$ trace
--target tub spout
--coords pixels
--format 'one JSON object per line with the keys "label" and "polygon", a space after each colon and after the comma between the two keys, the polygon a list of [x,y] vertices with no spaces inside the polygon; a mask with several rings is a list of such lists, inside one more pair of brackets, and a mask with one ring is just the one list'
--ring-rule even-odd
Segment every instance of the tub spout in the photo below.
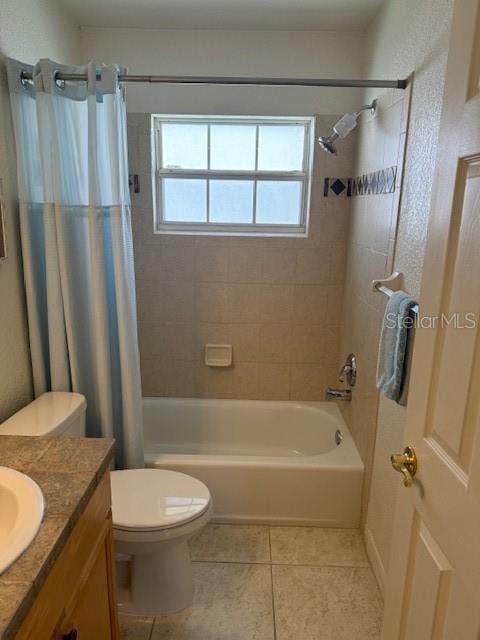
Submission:
{"label": "tub spout", "polygon": [[351,390],[347,389],[336,389],[331,387],[327,387],[325,394],[325,400],[338,400],[350,402],[352,398],[352,394]]}

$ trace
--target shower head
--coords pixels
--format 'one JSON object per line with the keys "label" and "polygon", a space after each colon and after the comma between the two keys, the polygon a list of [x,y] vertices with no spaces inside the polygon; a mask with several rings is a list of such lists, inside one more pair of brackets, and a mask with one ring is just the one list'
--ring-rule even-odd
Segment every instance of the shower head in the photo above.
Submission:
{"label": "shower head", "polygon": [[355,112],[350,114],[346,114],[334,125],[332,134],[328,136],[319,136],[318,141],[323,150],[331,154],[336,154],[337,150],[334,142],[339,138],[344,138],[356,127],[358,118],[361,112],[369,109],[373,115],[376,111],[377,101],[373,100],[372,104],[365,105],[361,107]]}
{"label": "shower head", "polygon": [[327,137],[323,136],[318,137],[318,142],[322,149],[328,153],[333,155],[337,153],[337,149],[333,143],[339,136],[334,133]]}

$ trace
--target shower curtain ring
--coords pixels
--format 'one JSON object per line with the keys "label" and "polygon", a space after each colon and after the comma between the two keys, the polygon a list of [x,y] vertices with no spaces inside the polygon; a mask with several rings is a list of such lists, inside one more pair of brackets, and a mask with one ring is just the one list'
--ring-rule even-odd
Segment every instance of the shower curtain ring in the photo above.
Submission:
{"label": "shower curtain ring", "polygon": [[33,83],[33,81],[28,79],[25,75],[25,73],[23,70],[20,74],[20,80],[21,84],[25,89],[32,85]]}
{"label": "shower curtain ring", "polygon": [[57,87],[61,89],[65,89],[66,83],[66,81],[58,77],[60,72],[59,70],[56,70],[53,75],[54,81]]}

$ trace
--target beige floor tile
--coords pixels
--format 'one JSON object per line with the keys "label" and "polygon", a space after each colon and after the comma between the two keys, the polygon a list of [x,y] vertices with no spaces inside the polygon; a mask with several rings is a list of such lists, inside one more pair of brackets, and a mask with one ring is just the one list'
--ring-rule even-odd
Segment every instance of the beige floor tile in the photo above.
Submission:
{"label": "beige floor tile", "polygon": [[143,617],[120,615],[119,617],[120,631],[120,640],[150,640],[153,623],[153,618],[149,617]]}
{"label": "beige floor tile", "polygon": [[257,565],[210,563],[194,563],[195,597],[192,607],[178,614],[156,618],[151,640],[274,640],[270,566]]}
{"label": "beige floor tile", "polygon": [[270,532],[272,563],[277,564],[332,566],[363,567],[369,566],[361,535],[359,530],[310,527],[271,527]]}
{"label": "beige floor tile", "polygon": [[212,524],[206,526],[190,543],[192,559],[198,561],[264,563],[270,563],[269,530],[267,526]]}
{"label": "beige floor tile", "polygon": [[276,630],[276,640],[367,640],[378,640],[380,636],[382,608],[382,601],[373,574],[369,568],[347,568],[283,566],[272,566],[273,578]]}

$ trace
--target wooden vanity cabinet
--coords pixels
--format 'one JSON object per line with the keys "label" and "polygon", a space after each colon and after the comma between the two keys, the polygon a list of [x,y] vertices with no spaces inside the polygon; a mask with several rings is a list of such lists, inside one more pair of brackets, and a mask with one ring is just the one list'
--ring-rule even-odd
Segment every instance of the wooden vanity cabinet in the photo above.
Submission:
{"label": "wooden vanity cabinet", "polygon": [[118,640],[118,625],[115,596],[113,537],[111,514],[110,480],[108,471],[102,479],[72,531],[64,547],[40,590],[38,595],[14,639],[16,640]]}

